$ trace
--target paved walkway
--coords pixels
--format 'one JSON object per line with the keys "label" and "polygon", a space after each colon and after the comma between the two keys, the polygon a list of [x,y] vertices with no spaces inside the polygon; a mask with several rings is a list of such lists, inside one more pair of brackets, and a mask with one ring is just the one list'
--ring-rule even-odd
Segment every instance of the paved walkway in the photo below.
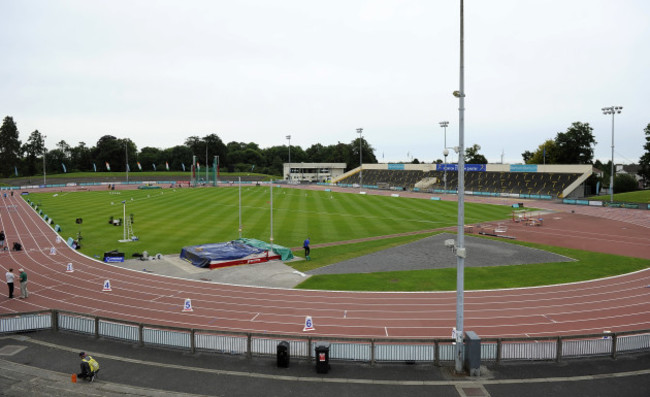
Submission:
{"label": "paved walkway", "polygon": [[[382,397],[406,395],[410,396],[528,396],[602,396],[623,395],[631,397],[650,395],[650,354],[622,356],[615,360],[607,358],[550,363],[512,363],[501,365],[482,365],[480,377],[457,376],[451,367],[438,367],[428,364],[399,364],[370,366],[363,363],[332,362],[329,374],[316,374],[314,363],[304,360],[291,360],[289,368],[277,368],[274,357],[249,359],[245,357],[203,353],[191,354],[181,351],[144,347],[103,339],[95,339],[68,333],[43,331],[0,338],[0,395],[7,396],[231,396],[327,396]],[[94,382],[71,383],[71,374],[79,370],[78,352],[84,350],[101,363],[100,377]]]}

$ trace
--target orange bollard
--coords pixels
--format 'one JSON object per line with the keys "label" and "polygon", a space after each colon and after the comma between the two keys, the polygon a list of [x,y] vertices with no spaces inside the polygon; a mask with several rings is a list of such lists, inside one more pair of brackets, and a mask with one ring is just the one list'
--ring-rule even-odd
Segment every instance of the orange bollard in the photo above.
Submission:
{"label": "orange bollard", "polygon": [[73,383],[77,383],[77,376],[76,374],[72,374],[71,377],[71,382]]}

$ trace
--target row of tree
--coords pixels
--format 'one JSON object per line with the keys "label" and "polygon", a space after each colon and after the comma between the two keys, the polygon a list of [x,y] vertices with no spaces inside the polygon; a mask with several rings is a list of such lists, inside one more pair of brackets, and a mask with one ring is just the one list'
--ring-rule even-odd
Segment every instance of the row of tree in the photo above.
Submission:
{"label": "row of tree", "polygon": [[[522,152],[522,157],[526,164],[592,164],[597,168],[603,171],[604,175],[601,181],[604,186],[609,186],[609,182],[611,173],[611,160],[604,164],[598,160],[593,161],[594,153],[594,147],[596,143],[593,133],[593,128],[587,123],[575,122],[564,132],[558,132],[555,138],[547,140],[539,146],[534,152],[528,151]],[[644,186],[648,186],[648,182],[650,182],[650,124],[648,124],[644,130],[645,136],[644,152],[639,161],[640,168],[637,174],[642,178]]]}
{"label": "row of tree", "polygon": [[150,171],[167,169],[176,171],[189,170],[195,155],[201,168],[207,162],[212,167],[214,157],[218,155],[219,169],[229,172],[253,172],[274,175],[282,175],[284,163],[288,162],[290,154],[292,162],[337,163],[346,163],[349,170],[359,166],[360,159],[359,149],[364,163],[378,163],[371,145],[362,138],[358,138],[349,143],[339,143],[332,145],[315,144],[304,150],[299,146],[275,146],[261,149],[257,143],[234,142],[225,143],[215,134],[210,134],[203,137],[191,136],[186,139],[184,144],[165,149],[144,146],[140,151],[130,138],[117,138],[111,135],[103,135],[93,147],[88,147],[84,141],[73,147],[63,140],[56,144],[56,149],[46,150],[43,135],[37,130],[32,132],[24,144],[20,141],[18,128],[12,117],[6,116],[0,128],[0,174],[4,177],[42,174],[44,168],[47,173],[102,171],[130,171],[146,170]]}
{"label": "row of tree", "polygon": [[[290,159],[296,163],[345,163],[350,170],[360,165],[359,149],[364,163],[377,163],[373,148],[364,138],[357,138],[351,142],[325,146],[321,144],[315,144],[304,150],[299,146],[275,146],[261,149],[256,143],[232,142],[225,144],[217,134],[210,134],[203,137],[191,136],[186,139],[184,144],[165,149],[144,146],[140,151],[130,138],[117,138],[111,135],[103,135],[92,148],[81,142],[73,147],[63,140],[56,144],[56,149],[46,151],[44,137],[38,130],[33,131],[24,144],[20,141],[18,128],[12,117],[6,116],[0,128],[0,173],[3,177],[43,174],[43,167],[47,173],[82,171],[105,171],[109,166],[111,171],[141,170],[189,170],[194,155],[198,158],[199,164],[205,165],[206,160],[211,166],[214,156],[218,156],[220,169],[229,172],[255,172],[273,175],[282,175],[283,165]],[[593,162],[595,141],[593,130],[588,123],[575,122],[564,132],[559,132],[554,139],[550,139],[541,144],[534,152],[526,151],[521,155],[527,164],[593,164],[607,173],[602,182],[608,181],[609,169],[598,161]],[[645,154],[640,158],[641,175],[645,181],[650,181],[650,123],[645,130],[646,139]],[[481,147],[475,144],[465,148],[465,161],[469,164],[486,164],[487,160],[479,151]],[[419,163],[419,159],[413,159],[411,163]],[[442,159],[434,161],[440,163]]]}

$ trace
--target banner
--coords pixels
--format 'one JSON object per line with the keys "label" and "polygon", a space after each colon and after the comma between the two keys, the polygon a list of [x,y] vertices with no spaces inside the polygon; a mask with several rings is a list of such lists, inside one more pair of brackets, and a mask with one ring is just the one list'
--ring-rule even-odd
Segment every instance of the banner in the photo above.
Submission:
{"label": "banner", "polygon": [[184,163],[180,164],[182,165],[182,170],[185,171],[185,167]]}
{"label": "banner", "polygon": [[127,167],[127,172],[130,172],[130,167],[128,163],[127,162],[126,169]]}
{"label": "banner", "polygon": [[94,172],[97,172],[96,165],[94,162],[93,165]]}
{"label": "banner", "polygon": [[169,171],[170,170],[168,162],[165,162],[166,170]]}
{"label": "banner", "polygon": [[137,162],[138,169],[141,171],[142,171],[142,167],[140,162]]}
{"label": "banner", "polygon": [[66,167],[64,163],[62,163],[62,168],[65,174],[66,172],[67,174],[67,170]]}
{"label": "banner", "polygon": [[157,170],[156,167],[155,163],[152,163],[153,170],[156,171]]}
{"label": "banner", "polygon": [[109,162],[105,162],[105,164],[107,171],[110,171],[110,166]]}

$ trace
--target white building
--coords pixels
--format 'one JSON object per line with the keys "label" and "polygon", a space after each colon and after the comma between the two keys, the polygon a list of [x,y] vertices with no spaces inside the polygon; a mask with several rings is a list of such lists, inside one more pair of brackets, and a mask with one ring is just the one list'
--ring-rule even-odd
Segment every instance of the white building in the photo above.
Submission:
{"label": "white building", "polygon": [[289,181],[289,183],[312,182],[328,182],[335,178],[337,178],[345,172],[346,164],[344,163],[283,163],[283,175],[285,180]]}

